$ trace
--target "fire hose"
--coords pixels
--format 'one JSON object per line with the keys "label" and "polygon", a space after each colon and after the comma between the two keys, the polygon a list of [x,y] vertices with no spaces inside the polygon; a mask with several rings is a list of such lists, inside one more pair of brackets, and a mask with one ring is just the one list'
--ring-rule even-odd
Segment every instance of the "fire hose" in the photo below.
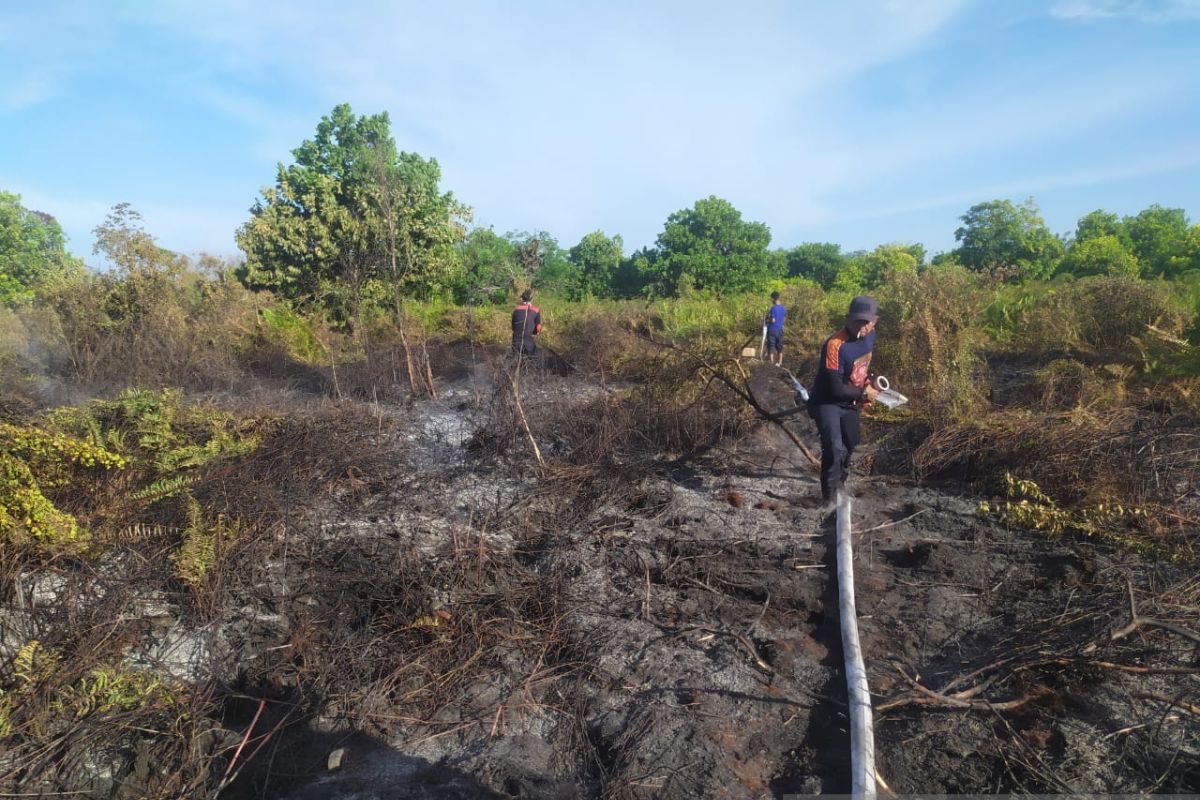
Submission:
{"label": "fire hose", "polygon": [[844,666],[846,675],[851,742],[852,797],[869,799],[876,797],[876,778],[874,760],[873,720],[868,682],[858,632],[854,590],[853,557],[851,542],[851,498],[843,491],[839,491],[837,497],[837,567],[840,623],[844,655]]}

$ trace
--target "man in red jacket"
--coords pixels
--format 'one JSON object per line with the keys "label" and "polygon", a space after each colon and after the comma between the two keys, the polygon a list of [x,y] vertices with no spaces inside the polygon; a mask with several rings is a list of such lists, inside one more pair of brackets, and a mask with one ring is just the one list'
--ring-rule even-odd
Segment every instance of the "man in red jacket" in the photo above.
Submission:
{"label": "man in red jacket", "polygon": [[532,295],[532,289],[526,289],[521,296],[521,303],[514,308],[512,315],[512,345],[514,352],[527,356],[534,356],[538,350],[532,336],[539,334],[542,327],[540,313],[540,309],[531,303]]}

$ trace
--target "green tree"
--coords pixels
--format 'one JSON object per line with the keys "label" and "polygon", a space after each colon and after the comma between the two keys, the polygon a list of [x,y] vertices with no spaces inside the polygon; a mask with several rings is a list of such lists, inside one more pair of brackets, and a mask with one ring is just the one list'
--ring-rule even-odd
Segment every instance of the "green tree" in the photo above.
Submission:
{"label": "green tree", "polygon": [[1188,252],[1190,241],[1189,221],[1184,209],[1171,209],[1155,204],[1134,216],[1123,219],[1136,257],[1149,275],[1171,277],[1189,268]]}
{"label": "green tree", "polygon": [[613,296],[626,299],[646,296],[654,293],[659,284],[660,277],[657,267],[658,252],[651,248],[643,247],[621,261],[613,277],[611,284],[611,292]]}
{"label": "green tree", "polygon": [[578,271],[578,280],[577,291],[579,297],[590,296],[601,297],[613,294],[613,282],[623,258],[623,241],[620,234],[610,237],[598,230],[584,236],[579,243],[569,251],[569,258]]}
{"label": "green tree", "polygon": [[682,280],[689,280],[695,287],[733,293],[757,288],[770,278],[768,252],[771,231],[764,223],[744,221],[740,212],[725,200],[711,196],[696,202],[692,208],[680,210],[670,216],[656,242],[658,257],[652,264],[655,274],[656,291],[663,294],[673,294]]}
{"label": "green tree", "polygon": [[126,201],[114,206],[103,222],[93,230],[96,240],[93,247],[93,253],[104,257],[114,267],[122,277],[138,277],[182,266],[180,257],[171,251],[159,246],[153,236],[144,229],[142,216]]}
{"label": "green tree", "polygon": [[251,219],[237,231],[237,240],[247,257],[237,276],[250,288],[268,288],[288,298],[323,304],[344,321],[356,316],[369,282],[391,283],[394,293],[420,293],[446,285],[457,265],[453,246],[464,237],[467,210],[438,188],[440,169],[436,161],[396,151],[387,113],[357,117],[348,104],[341,104],[319,122],[315,136],[292,151],[296,163],[277,166],[276,185],[264,188],[251,210]]}
{"label": "green tree", "polygon": [[975,271],[996,267],[1014,267],[1021,278],[1034,279],[1050,277],[1063,254],[1063,243],[1047,228],[1034,202],[1031,197],[1019,206],[1008,200],[995,200],[974,205],[960,218],[964,224],[955,231],[955,239],[961,244],[955,252],[961,264]]}
{"label": "green tree", "polygon": [[517,257],[517,247],[511,241],[488,228],[474,228],[459,247],[462,272],[459,284],[456,288],[456,297],[460,302],[479,303],[501,303],[506,300],[520,272]]}
{"label": "green tree", "polygon": [[920,264],[918,256],[914,254],[914,248],[923,258],[924,248],[920,245],[893,243],[895,244],[881,244],[872,251],[856,259],[860,262],[861,288],[870,290],[878,287],[888,280],[900,274],[909,274],[916,273]]}
{"label": "green tree", "polygon": [[30,299],[36,286],[48,278],[81,269],[82,263],[66,252],[66,238],[58,222],[51,215],[23,208],[19,195],[0,191],[0,303],[12,303]]}
{"label": "green tree", "polygon": [[93,230],[96,241],[92,252],[105,258],[114,268],[115,280],[104,296],[105,311],[113,322],[141,325],[151,316],[161,316],[177,307],[172,298],[182,282],[187,265],[187,259],[159,245],[153,236],[144,229],[142,216],[129,203],[123,202],[114,206],[103,222]]}
{"label": "green tree", "polygon": [[386,265],[397,309],[402,294],[427,294],[450,288],[457,280],[460,263],[455,247],[465,238],[465,225],[471,212],[454,199],[452,193],[440,193],[441,170],[436,160],[423,158],[415,153],[399,152],[385,144],[371,150],[375,203],[382,225]]}
{"label": "green tree", "polygon": [[569,259],[567,252],[560,247],[555,237],[545,231],[511,231],[505,236],[515,248],[521,277],[519,283],[568,296],[575,295],[578,282],[578,269]]}
{"label": "green tree", "polygon": [[1117,275],[1136,277],[1141,271],[1141,266],[1134,255],[1115,233],[1088,236],[1081,240],[1076,240],[1058,268],[1061,273],[1078,276]]}
{"label": "green tree", "polygon": [[845,267],[846,256],[842,254],[840,244],[808,242],[796,246],[787,251],[787,276],[792,277],[801,277],[814,281],[826,289],[831,288],[838,274]]}
{"label": "green tree", "polygon": [[1074,237],[1074,243],[1083,242],[1103,236],[1115,236],[1126,246],[1130,244],[1128,232],[1117,214],[1098,209],[1083,216],[1078,221]]}

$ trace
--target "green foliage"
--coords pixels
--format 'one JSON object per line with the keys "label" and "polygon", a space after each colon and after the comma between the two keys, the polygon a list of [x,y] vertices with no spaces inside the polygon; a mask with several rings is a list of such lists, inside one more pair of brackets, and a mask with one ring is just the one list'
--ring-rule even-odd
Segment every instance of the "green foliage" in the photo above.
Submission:
{"label": "green foliage", "polygon": [[60,661],[58,653],[42,645],[38,639],[32,639],[19,648],[12,658],[12,674],[19,684],[28,685],[36,685],[50,678],[58,668]]}
{"label": "green foliage", "polygon": [[514,287],[520,271],[517,258],[517,246],[510,240],[497,234],[491,228],[475,228],[466,237],[459,247],[462,274],[458,285],[455,290],[455,298],[461,303],[475,305],[482,303],[501,303],[505,301]]}
{"label": "green foliage", "polygon": [[329,309],[343,323],[358,315],[369,280],[377,279],[392,287],[395,296],[449,289],[459,268],[455,245],[464,237],[467,209],[438,188],[441,170],[436,161],[397,151],[386,113],[358,118],[345,103],[319,122],[315,136],[292,152],[296,163],[278,168],[275,186],[262,189],[262,198],[251,208],[251,219],[237,231],[238,244],[248,256],[237,276],[250,288],[269,289],[288,299],[297,299]]}
{"label": "green foliage", "polygon": [[1074,244],[1089,241],[1102,236],[1114,236],[1125,246],[1130,246],[1129,232],[1117,214],[1098,209],[1083,216],[1078,221],[1074,238]]}
{"label": "green foliage", "polygon": [[1172,337],[1180,337],[1192,324],[1194,312],[1170,285],[1160,281],[1144,281],[1129,277],[1093,277],[1033,287],[1008,309],[1007,318],[1011,327],[1010,345],[1034,352],[1075,351],[1106,354],[1110,357],[1138,361],[1142,358],[1142,341],[1152,326]]}
{"label": "green foliage", "polygon": [[787,251],[787,276],[798,277],[813,281],[825,289],[831,288],[838,275],[845,266],[846,256],[841,253],[841,248],[839,244],[810,242],[801,244]]}
{"label": "green foliage", "polygon": [[77,474],[76,468],[122,469],[126,463],[122,457],[89,442],[32,426],[21,426],[0,422],[0,541],[16,544],[32,544],[42,549],[78,549],[86,544],[87,536],[72,516],[59,510],[43,492],[64,485]]}
{"label": "green foliage", "polygon": [[978,323],[988,296],[974,275],[959,266],[935,266],[919,274],[914,271],[899,271],[879,290],[881,317],[876,348],[878,370],[883,371],[909,396],[921,398],[912,411],[939,424],[969,416],[984,400],[982,348],[986,342]]}
{"label": "green foliage", "polygon": [[199,504],[189,496],[187,500],[187,520],[182,543],[172,558],[176,575],[186,583],[194,588],[203,586],[209,573],[217,560],[218,547],[237,536],[237,525],[229,526],[223,517],[219,517],[214,524],[208,524],[204,518]]}
{"label": "green foliage", "polygon": [[955,239],[961,244],[954,254],[962,265],[976,271],[997,267],[1014,268],[1021,279],[1045,278],[1051,276],[1063,254],[1063,244],[1046,226],[1034,202],[1031,198],[1018,206],[1007,200],[994,200],[972,206],[961,218],[963,225],[955,231]]}
{"label": "green foliage", "polygon": [[514,245],[519,271],[514,290],[535,287],[567,297],[578,297],[579,272],[576,265],[569,260],[567,252],[562,249],[555,238],[546,231],[527,232],[523,231],[512,231],[505,236]]}
{"label": "green foliage", "polygon": [[171,689],[160,676],[123,666],[101,665],[90,670],[74,685],[65,690],[55,703],[58,710],[71,712],[76,718],[144,708],[157,704],[174,702],[174,695]]}
{"label": "green foliage", "polygon": [[660,275],[657,270],[658,253],[651,248],[640,248],[620,263],[613,277],[611,290],[612,296],[627,299],[653,295],[659,288]]}
{"label": "green foliage", "polygon": [[82,264],[65,251],[66,238],[58,222],[50,215],[24,208],[20,203],[20,196],[0,190],[0,305],[32,300],[37,285],[53,276],[80,271]]}
{"label": "green foliage", "polygon": [[1125,217],[1123,224],[1138,260],[1150,276],[1173,277],[1189,269],[1200,268],[1200,250],[1193,250],[1193,239],[1187,216],[1183,209],[1171,209],[1155,204],[1144,210],[1134,217]]}
{"label": "green foliage", "polygon": [[120,274],[133,277],[157,275],[164,270],[179,266],[181,262],[177,255],[159,246],[151,235],[145,231],[140,214],[128,203],[118,203],[109,213],[102,224],[96,227],[93,232],[97,238],[92,251],[107,258],[117,269]]}
{"label": "green foliage", "polygon": [[0,543],[20,545],[32,544],[43,549],[77,549],[86,543],[86,536],[72,516],[57,509],[51,501],[43,495],[35,477],[27,464],[10,453],[0,453]]}
{"label": "green foliage", "polygon": [[262,337],[269,343],[278,347],[291,358],[301,363],[314,365],[328,363],[328,353],[315,334],[312,319],[285,307],[264,308],[260,315]]}
{"label": "green foliage", "polygon": [[741,213],[725,200],[711,196],[698,202],[690,209],[681,210],[671,215],[657,241],[657,258],[646,262],[645,269],[651,276],[655,292],[661,296],[675,295],[685,279],[697,288],[730,294],[759,288],[770,278],[768,252],[770,232],[764,223],[743,221]]}
{"label": "green foliage", "polygon": [[884,244],[869,253],[854,253],[847,256],[829,288],[838,291],[855,294],[874,289],[904,273],[915,274],[920,263],[917,253],[923,256],[924,249],[920,245]]}
{"label": "green foliage", "polygon": [[1060,536],[1069,533],[1102,539],[1152,557],[1164,557],[1172,562],[1189,560],[1182,552],[1165,550],[1158,544],[1135,535],[1139,527],[1145,527],[1152,515],[1149,509],[1115,502],[1107,502],[1075,509],[1062,508],[1032,480],[1019,478],[1009,473],[1005,473],[1006,500],[997,502],[982,501],[978,507],[979,514],[986,516],[994,516],[1007,525],[1040,531],[1053,536]]}
{"label": "green foliage", "polygon": [[762,314],[766,310],[763,297],[755,294],[721,297],[714,290],[700,289],[685,289],[678,298],[656,301],[652,307],[652,314],[665,335],[673,339],[682,341],[722,343],[727,347],[741,346],[746,338],[755,335],[761,326]]}
{"label": "green foliage", "polygon": [[571,299],[577,300],[586,297],[602,297],[611,295],[612,285],[623,258],[623,241],[620,235],[609,237],[598,230],[584,236],[579,243],[569,251],[569,258],[578,271],[578,281]]}
{"label": "green foliage", "polygon": [[1081,240],[1077,239],[1059,266],[1059,272],[1081,277],[1098,275],[1129,276],[1135,277],[1141,273],[1141,266],[1136,257],[1116,234],[1102,234]]}
{"label": "green foliage", "polygon": [[112,401],[97,400],[86,406],[64,407],[51,413],[49,421],[52,426],[119,453],[133,466],[157,476],[170,475],[181,470],[193,469],[219,458],[246,454],[258,446],[258,438],[241,427],[232,415],[209,406],[183,404],[181,393],[176,389],[150,390],[132,388],[123,391]]}

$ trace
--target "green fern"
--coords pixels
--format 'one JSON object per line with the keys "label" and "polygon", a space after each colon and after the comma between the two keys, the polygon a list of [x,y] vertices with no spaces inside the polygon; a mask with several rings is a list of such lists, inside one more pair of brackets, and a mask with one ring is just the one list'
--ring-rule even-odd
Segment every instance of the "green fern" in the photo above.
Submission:
{"label": "green fern", "polygon": [[174,496],[196,484],[199,480],[199,476],[192,474],[184,474],[160,479],[143,488],[133,492],[129,496],[130,500],[150,505],[161,500]]}

